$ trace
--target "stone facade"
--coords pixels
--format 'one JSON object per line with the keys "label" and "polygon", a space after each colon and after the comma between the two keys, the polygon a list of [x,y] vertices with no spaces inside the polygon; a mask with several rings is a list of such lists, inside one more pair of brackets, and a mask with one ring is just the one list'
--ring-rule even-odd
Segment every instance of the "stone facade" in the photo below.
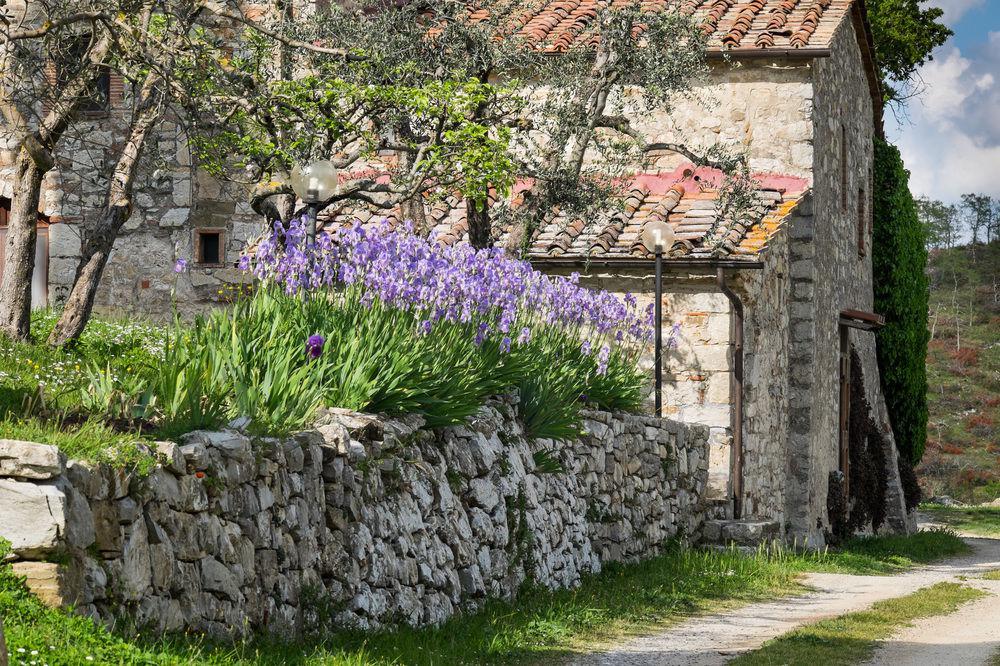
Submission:
{"label": "stone facade", "polygon": [[[870,84],[859,47],[857,24],[847,19],[838,27],[831,44],[831,56],[770,73],[777,63],[740,68],[730,77],[717,71],[719,105],[708,117],[716,119],[747,108],[752,130],[746,136],[751,158],[763,166],[808,177],[811,191],[796,204],[759,257],[762,267],[725,270],[744,307],[744,368],[741,470],[734,470],[732,444],[732,307],[716,283],[714,269],[668,269],[664,277],[663,328],[681,323],[679,347],[665,352],[664,414],[713,427],[710,451],[710,494],[717,498],[732,498],[737,471],[742,479],[740,520],[773,523],[777,532],[789,541],[815,548],[822,547],[830,530],[827,506],[830,473],[840,469],[840,313],[846,310],[872,311],[871,219],[874,115]],[[579,268],[585,283],[618,292],[638,292],[641,305],[651,301],[654,290],[649,268],[591,268],[584,259]],[[872,333],[852,329],[848,334],[862,361],[867,396],[874,409],[876,421],[889,431]],[[895,446],[886,452],[889,480],[887,529],[910,530],[900,493]],[[785,156],[763,157],[770,143],[777,140],[796,144],[795,155],[808,155],[808,169]],[[696,117],[679,110],[678,115],[693,132]],[[651,367],[652,348],[645,354],[643,368]],[[764,121],[755,110],[774,109]],[[795,103],[771,99],[792,95]]]}
{"label": "stone facade", "polygon": [[143,479],[104,466],[65,460],[54,447],[0,439],[0,535],[14,543],[14,568],[48,601],[74,604],[80,612],[110,623],[121,616],[160,631],[195,630],[226,636],[259,629],[291,635],[317,621],[367,629],[400,622],[414,626],[440,623],[457,611],[474,609],[491,597],[512,597],[525,582],[552,588],[576,586],[585,573],[599,571],[605,562],[635,561],[657,554],[672,537],[697,539],[705,519],[708,428],[659,419],[600,412],[585,412],[585,435],[567,444],[525,439],[513,414],[513,401],[497,399],[464,426],[431,431],[419,429],[419,419],[390,420],[336,410],[323,414],[315,428],[285,440],[253,440],[236,431],[191,433],[179,444],[159,443],[162,463]]}
{"label": "stone facade", "polygon": [[[834,35],[831,58],[816,61],[813,78],[813,101],[814,185],[811,201],[800,207],[790,227],[791,239],[790,366],[791,396],[790,405],[788,535],[801,543],[821,545],[830,526],[826,513],[829,472],[839,469],[840,312],[850,309],[872,312],[873,304],[871,246],[874,113],[870,87],[861,58],[855,25],[846,20]],[[851,330],[850,339],[862,358],[868,398],[877,411],[876,418],[888,430],[888,419],[880,386],[873,333]],[[890,486],[899,488],[894,445],[891,452]],[[897,524],[905,511],[896,506],[889,509]]]}

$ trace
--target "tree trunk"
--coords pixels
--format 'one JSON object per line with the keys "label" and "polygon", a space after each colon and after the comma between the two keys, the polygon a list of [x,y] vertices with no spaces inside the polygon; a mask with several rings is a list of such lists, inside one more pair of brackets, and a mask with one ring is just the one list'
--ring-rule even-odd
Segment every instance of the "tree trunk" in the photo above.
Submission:
{"label": "tree trunk", "polygon": [[100,280],[120,229],[132,213],[132,197],[135,174],[147,135],[160,116],[162,96],[156,89],[160,79],[151,73],[144,84],[133,119],[128,140],[125,144],[109,181],[105,207],[97,224],[87,235],[70,294],[60,317],[48,339],[48,344],[55,346],[63,345],[79,337],[90,318]]}
{"label": "tree trunk", "polygon": [[32,279],[36,247],[38,212],[41,186],[44,172],[23,146],[19,151],[15,163],[12,206],[9,217],[5,250],[5,263],[3,273],[0,277],[0,331],[13,340],[28,341],[30,337],[30,318]]}
{"label": "tree trunk", "polygon": [[62,313],[48,339],[48,344],[54,346],[63,345],[78,338],[83,331],[91,315],[99,284],[116,238],[121,227],[130,215],[131,209],[127,206],[114,206],[105,209],[95,228],[88,233],[76,273],[74,283]]}
{"label": "tree trunk", "polygon": [[477,249],[483,249],[491,247],[492,243],[492,235],[490,215],[488,205],[477,206],[474,202],[466,199],[466,211],[468,226],[469,241],[472,246]]}
{"label": "tree trunk", "polygon": [[427,235],[431,230],[428,226],[426,213],[421,195],[418,194],[400,202],[400,214],[402,220],[411,222],[415,233],[421,236]]}

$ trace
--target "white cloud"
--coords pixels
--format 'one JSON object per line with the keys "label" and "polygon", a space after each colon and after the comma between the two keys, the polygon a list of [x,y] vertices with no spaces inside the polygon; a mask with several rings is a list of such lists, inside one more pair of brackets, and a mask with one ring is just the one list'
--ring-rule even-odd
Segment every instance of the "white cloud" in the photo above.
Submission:
{"label": "white cloud", "polygon": [[986,45],[967,54],[952,46],[941,48],[935,54],[935,59],[921,67],[920,75],[926,88],[923,94],[908,104],[909,121],[898,127],[889,116],[886,123],[890,138],[899,146],[911,175],[911,188],[916,194],[953,202],[966,192],[982,192],[1000,198],[1000,87],[994,74],[1000,71],[1000,32],[989,33]]}
{"label": "white cloud", "polygon": [[950,26],[953,25],[960,20],[965,13],[974,8],[983,6],[987,0],[934,0],[931,4],[944,10],[943,21]]}

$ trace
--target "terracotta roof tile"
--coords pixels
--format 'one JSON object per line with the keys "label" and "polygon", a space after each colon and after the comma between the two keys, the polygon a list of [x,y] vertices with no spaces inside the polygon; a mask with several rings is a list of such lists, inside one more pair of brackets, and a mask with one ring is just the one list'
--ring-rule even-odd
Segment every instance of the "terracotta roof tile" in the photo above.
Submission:
{"label": "terracotta roof tile", "polygon": [[[809,185],[803,178],[773,174],[756,174],[760,189],[747,222],[724,219],[720,216],[717,185],[722,181],[722,173],[709,168],[684,165],[669,173],[638,175],[625,196],[621,208],[592,220],[570,219],[557,213],[552,220],[536,232],[528,255],[535,260],[548,257],[599,258],[650,257],[640,242],[643,226],[654,220],[665,220],[673,227],[677,240],[670,254],[675,257],[708,258],[729,257],[750,259],[756,256],[780,228]],[[454,195],[441,200],[428,201],[426,218],[439,243],[448,245],[467,240],[468,230],[464,203]],[[329,209],[321,216],[321,226],[327,228],[351,224],[357,219],[369,226],[385,217],[394,226],[400,223],[399,211],[372,211],[362,208]],[[506,245],[511,229],[497,229],[498,245]],[[516,191],[509,205],[515,208],[519,199]]]}
{"label": "terracotta roof tile", "polygon": [[[828,47],[837,27],[847,14],[854,0],[682,0],[681,11],[691,14],[702,26],[707,37],[710,50],[757,50],[814,47]],[[506,19],[505,33],[519,35],[549,52],[560,52],[572,47],[592,44],[596,38],[589,24],[596,17],[601,0],[514,0],[505,13]],[[644,0],[641,5],[649,9],[658,9],[668,5],[667,0]],[[471,20],[485,20],[491,17],[487,9],[477,8],[470,15]],[[623,5],[631,0],[611,0],[613,4]]]}

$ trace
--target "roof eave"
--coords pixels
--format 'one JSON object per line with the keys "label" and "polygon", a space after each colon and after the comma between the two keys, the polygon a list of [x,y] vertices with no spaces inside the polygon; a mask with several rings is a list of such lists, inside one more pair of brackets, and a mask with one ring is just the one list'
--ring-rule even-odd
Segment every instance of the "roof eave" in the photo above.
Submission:
{"label": "roof eave", "polygon": [[[553,267],[581,267],[588,266],[624,269],[633,268],[644,268],[649,269],[654,266],[654,257],[621,257],[567,256],[529,256],[529,261],[534,265]],[[757,259],[717,259],[707,258],[703,259],[685,258],[664,258],[662,266],[666,269],[704,269],[713,271],[719,268],[756,270],[763,269],[765,263]]]}

